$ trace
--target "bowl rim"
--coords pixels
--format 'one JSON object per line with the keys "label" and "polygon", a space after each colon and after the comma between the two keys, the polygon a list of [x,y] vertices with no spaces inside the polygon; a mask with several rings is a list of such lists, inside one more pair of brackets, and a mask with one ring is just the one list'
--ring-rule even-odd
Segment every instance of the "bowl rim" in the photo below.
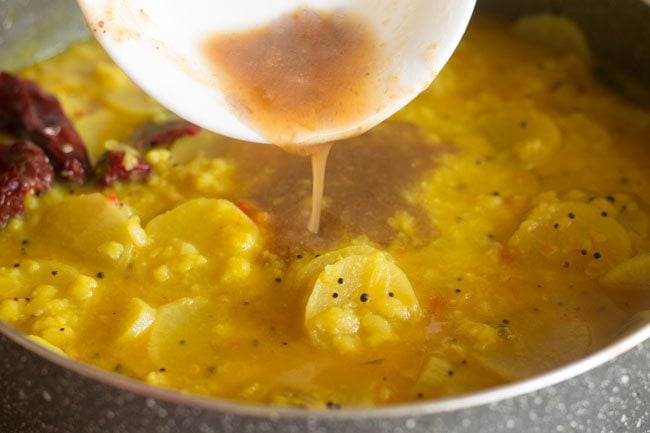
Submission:
{"label": "bowl rim", "polygon": [[251,403],[185,393],[171,389],[153,386],[143,381],[123,376],[59,354],[31,340],[23,333],[0,320],[0,334],[32,353],[56,365],[83,377],[122,391],[130,392],[139,396],[171,404],[203,409],[211,412],[268,419],[291,418],[295,419],[314,418],[334,420],[359,419],[375,419],[400,417],[411,418],[467,409],[521,396],[565,381],[585,373],[610,361],[650,339],[650,322],[645,322],[633,331],[623,332],[623,335],[602,348],[580,359],[547,372],[522,380],[464,394],[426,401],[418,401],[368,407],[354,407],[337,410],[306,409],[258,403]]}

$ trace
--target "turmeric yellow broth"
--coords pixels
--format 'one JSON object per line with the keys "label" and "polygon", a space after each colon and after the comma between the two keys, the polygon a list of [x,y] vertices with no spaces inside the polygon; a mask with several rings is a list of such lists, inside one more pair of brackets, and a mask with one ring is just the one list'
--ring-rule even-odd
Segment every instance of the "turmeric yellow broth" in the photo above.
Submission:
{"label": "turmeric yellow broth", "polygon": [[103,188],[91,180],[82,185],[58,181],[48,193],[27,196],[25,215],[11,219],[0,233],[0,319],[58,353],[158,386],[229,399],[323,408],[376,405],[459,394],[525,378],[583,357],[614,339],[634,313],[650,308],[650,247],[648,219],[650,203],[650,113],[619,96],[596,80],[590,59],[580,53],[556,51],[515,36],[510,25],[476,20],[449,64],[429,89],[394,117],[366,135],[334,145],[328,170],[321,235],[307,233],[311,185],[309,161],[273,147],[233,141],[207,132],[177,140],[171,148],[155,147],[140,154],[129,145],[143,126],[164,123],[174,117],[138,90],[93,42],[80,44],[21,73],[57,96],[88,147],[93,163],[107,150],[122,150],[135,163],[140,155],[153,167],[146,181],[125,181]]}

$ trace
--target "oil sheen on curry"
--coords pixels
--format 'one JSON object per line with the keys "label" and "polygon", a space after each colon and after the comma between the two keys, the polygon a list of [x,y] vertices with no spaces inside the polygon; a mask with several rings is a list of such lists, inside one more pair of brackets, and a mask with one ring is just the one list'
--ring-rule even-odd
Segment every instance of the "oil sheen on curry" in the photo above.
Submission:
{"label": "oil sheen on curry", "polygon": [[513,25],[475,20],[452,60],[429,89],[390,120],[362,136],[339,143],[331,151],[319,235],[305,231],[310,212],[311,174],[309,161],[275,147],[232,141],[182,122],[139,91],[93,42],[83,43],[15,75],[0,74],[2,146],[0,150],[0,194],[9,206],[0,207],[0,319],[57,353],[158,386],[227,399],[326,409],[381,405],[462,394],[529,377],[566,364],[599,349],[618,336],[635,314],[650,308],[650,149],[650,113],[600,82],[589,57],[562,42],[562,52],[528,41],[541,22],[533,18]]}

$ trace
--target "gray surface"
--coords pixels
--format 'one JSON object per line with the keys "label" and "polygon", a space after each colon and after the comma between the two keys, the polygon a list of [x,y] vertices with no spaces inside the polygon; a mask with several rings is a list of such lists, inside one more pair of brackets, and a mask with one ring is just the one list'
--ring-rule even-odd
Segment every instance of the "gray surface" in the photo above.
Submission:
{"label": "gray surface", "polygon": [[62,50],[73,41],[90,36],[79,14],[76,2],[69,0],[0,0],[0,68],[14,70],[33,62],[50,56]]}
{"label": "gray surface", "polygon": [[[88,370],[65,368],[48,360],[0,335],[0,433],[71,432],[185,433],[306,432],[312,433],[457,432],[555,432],[650,433],[650,343],[639,346],[609,363],[560,384],[518,397],[466,409],[442,411],[433,404],[412,406],[412,411],[375,410],[371,416],[360,416],[354,412],[324,413],[308,412],[279,415],[267,412],[265,416],[255,416],[245,411],[193,407],[160,399],[124,390],[130,386],[125,380],[120,389],[88,377]],[[650,85],[650,9],[639,0],[479,0],[480,9],[510,16],[543,10],[570,14],[586,28],[596,52],[614,61]],[[33,59],[49,55],[86,34],[72,0],[0,0],[0,66],[13,69]]]}

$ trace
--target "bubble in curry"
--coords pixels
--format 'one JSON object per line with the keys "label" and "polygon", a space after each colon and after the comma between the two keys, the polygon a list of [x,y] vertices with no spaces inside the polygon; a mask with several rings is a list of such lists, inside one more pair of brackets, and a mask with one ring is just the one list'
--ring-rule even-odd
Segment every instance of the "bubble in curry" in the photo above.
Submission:
{"label": "bubble in curry", "polygon": [[535,375],[583,357],[615,339],[635,313],[650,308],[650,246],[648,216],[650,201],[650,112],[616,94],[598,80],[585,46],[565,52],[527,41],[534,33],[535,21],[526,25],[475,21],[452,60],[429,89],[405,109],[374,130],[334,146],[330,154],[320,234],[307,233],[311,186],[309,161],[276,148],[234,141],[203,131],[174,117],[138,90],[93,42],[80,44],[55,57],[0,80],[0,97],[24,101],[3,106],[0,188],[0,319],[60,354],[158,386],[229,399],[331,409],[429,399],[468,392]]}

